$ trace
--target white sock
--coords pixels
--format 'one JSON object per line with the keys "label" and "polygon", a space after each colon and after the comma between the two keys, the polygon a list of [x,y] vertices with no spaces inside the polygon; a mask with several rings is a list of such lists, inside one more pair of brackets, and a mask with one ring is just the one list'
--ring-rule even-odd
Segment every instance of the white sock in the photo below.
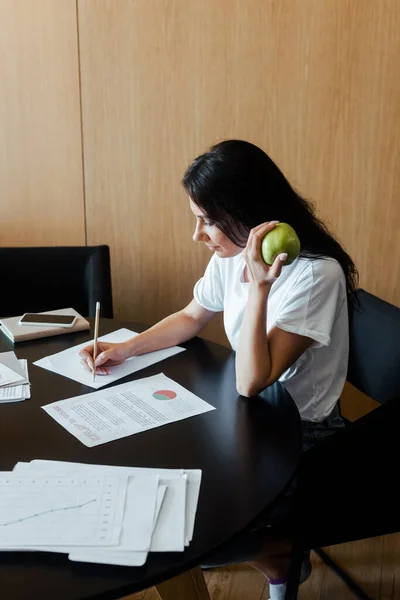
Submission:
{"label": "white sock", "polygon": [[270,600],[285,600],[286,591],[287,585],[286,581],[285,583],[275,584],[269,584],[270,596]]}

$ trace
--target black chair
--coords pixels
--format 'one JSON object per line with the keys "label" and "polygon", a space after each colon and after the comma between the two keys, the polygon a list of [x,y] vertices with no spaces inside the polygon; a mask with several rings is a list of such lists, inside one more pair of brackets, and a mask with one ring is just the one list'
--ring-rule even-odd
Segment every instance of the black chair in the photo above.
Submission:
{"label": "black chair", "polygon": [[400,493],[398,489],[397,473],[400,454],[400,309],[362,290],[358,290],[359,308],[350,310],[350,348],[348,381],[382,405],[363,417],[348,425],[346,429],[324,440],[303,455],[299,470],[292,518],[286,527],[294,539],[293,551],[286,598],[290,600],[296,599],[303,552],[312,549],[338,574],[359,599],[370,600],[367,595],[320,547],[400,532]]}
{"label": "black chair", "polygon": [[0,297],[0,318],[15,316],[28,312],[42,312],[72,307],[85,317],[94,317],[96,301],[101,302],[101,317],[113,318],[109,246],[104,245],[89,247],[44,247],[0,248],[0,279],[3,291]]}

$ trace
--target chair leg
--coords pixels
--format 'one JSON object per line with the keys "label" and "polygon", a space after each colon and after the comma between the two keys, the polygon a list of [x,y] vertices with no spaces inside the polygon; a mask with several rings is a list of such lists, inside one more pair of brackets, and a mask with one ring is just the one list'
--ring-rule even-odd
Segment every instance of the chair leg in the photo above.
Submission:
{"label": "chair leg", "polygon": [[312,549],[323,561],[330,568],[336,573],[353,593],[361,600],[372,600],[358,585],[332,558],[321,549]]}
{"label": "chair leg", "polygon": [[294,542],[291,554],[291,561],[288,576],[287,587],[285,596],[285,600],[297,600],[298,596],[298,587],[299,589],[301,571],[303,559],[303,548]]}

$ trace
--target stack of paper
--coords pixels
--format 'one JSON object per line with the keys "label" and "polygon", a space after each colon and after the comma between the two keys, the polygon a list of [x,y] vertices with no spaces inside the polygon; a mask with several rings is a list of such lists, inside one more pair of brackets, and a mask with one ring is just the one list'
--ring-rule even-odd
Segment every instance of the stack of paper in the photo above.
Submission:
{"label": "stack of paper", "polygon": [[201,470],[180,470],[119,467],[39,460],[28,463],[17,463],[12,473],[0,473],[0,550],[30,550],[66,553],[72,561],[99,563],[128,566],[142,566],[146,561],[149,552],[181,552],[192,540],[201,479]]}
{"label": "stack of paper", "polygon": [[15,402],[24,400],[30,398],[30,387],[28,373],[27,361],[22,359],[18,360],[14,352],[13,351],[0,353],[0,403],[7,402]]}

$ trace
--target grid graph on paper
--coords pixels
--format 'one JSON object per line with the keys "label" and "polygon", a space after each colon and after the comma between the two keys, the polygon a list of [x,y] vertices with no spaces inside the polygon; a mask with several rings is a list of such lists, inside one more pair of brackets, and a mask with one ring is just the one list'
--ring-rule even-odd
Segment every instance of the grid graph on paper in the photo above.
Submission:
{"label": "grid graph on paper", "polygon": [[127,478],[116,476],[73,477],[48,477],[38,476],[22,477],[12,473],[3,474],[0,477],[0,548],[14,547],[30,545],[111,545],[119,542],[123,515],[127,482]]}

